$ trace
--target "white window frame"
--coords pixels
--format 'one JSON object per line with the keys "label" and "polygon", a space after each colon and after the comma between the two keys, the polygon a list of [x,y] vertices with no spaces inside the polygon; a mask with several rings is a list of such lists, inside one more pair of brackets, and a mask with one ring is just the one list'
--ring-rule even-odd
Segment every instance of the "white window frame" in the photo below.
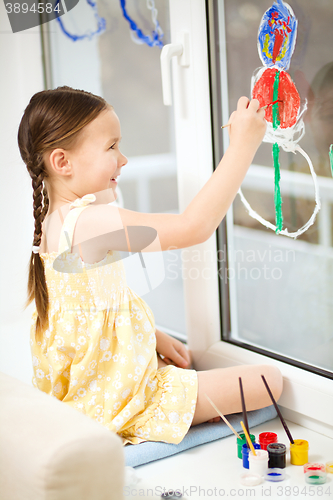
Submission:
{"label": "white window frame", "polygon": [[[283,372],[284,388],[279,404],[285,417],[294,422],[333,438],[333,381],[321,376],[221,340],[220,310],[217,259],[205,259],[207,255],[217,255],[216,235],[214,233],[205,243],[186,249],[186,259],[183,259],[184,274],[189,277],[184,280],[184,287],[188,344],[193,356],[194,366],[198,370],[242,364],[268,364],[277,366]],[[183,211],[213,173],[213,164],[209,78],[205,0],[170,0],[171,43],[181,43],[183,31],[190,33],[190,64],[187,68],[180,65],[175,57],[172,61],[173,100],[176,136],[176,147],[178,170],[179,210]],[[194,261],[197,271],[191,280],[191,271]]]}

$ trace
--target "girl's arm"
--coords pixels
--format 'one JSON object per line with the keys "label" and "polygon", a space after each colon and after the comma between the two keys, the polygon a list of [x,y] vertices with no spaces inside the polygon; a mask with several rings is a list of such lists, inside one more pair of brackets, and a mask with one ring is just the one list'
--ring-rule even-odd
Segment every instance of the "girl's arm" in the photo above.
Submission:
{"label": "girl's arm", "polygon": [[156,329],[155,333],[156,337],[156,352],[164,357],[163,361],[167,364],[173,364],[178,367],[183,368],[190,368],[191,362],[190,354],[189,352],[183,343],[176,339],[157,329]]}
{"label": "girl's arm", "polygon": [[[123,228],[130,226],[144,226],[152,229],[154,234],[158,236],[153,244],[147,247],[141,245],[145,237],[138,234],[138,249],[132,247],[130,251],[154,251],[188,247],[206,241],[218,227],[234,199],[265,133],[266,123],[263,110],[258,111],[259,101],[255,99],[250,102],[247,97],[241,97],[238,102],[237,109],[231,116],[229,120],[230,145],[212,176],[188,206],[182,214],[154,214],[137,212],[109,205],[101,205],[91,206],[89,210],[84,211],[82,215],[86,217],[85,228],[90,228],[95,235],[104,235],[99,237],[105,250],[128,250],[127,240]],[[85,231],[85,240],[90,232]],[[148,233],[142,230],[142,235]]]}

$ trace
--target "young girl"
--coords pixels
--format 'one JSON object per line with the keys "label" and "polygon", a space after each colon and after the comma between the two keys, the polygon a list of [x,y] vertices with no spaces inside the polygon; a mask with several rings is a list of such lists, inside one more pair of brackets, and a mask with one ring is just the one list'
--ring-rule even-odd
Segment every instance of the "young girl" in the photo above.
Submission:
{"label": "young girl", "polygon": [[207,393],[224,415],[241,411],[238,377],[242,376],[247,408],[253,410],[272,404],[260,376],[264,374],[277,400],[283,387],[280,371],[272,366],[241,366],[197,372],[190,368],[190,356],[183,344],[155,328],[153,314],[147,304],[127,286],[119,251],[133,251],[128,244],[128,226],[152,227],[158,237],[142,251],[166,250],[170,247],[183,248],[203,242],[213,234],[228,210],[263,138],[266,127],[263,110],[258,111],[259,101],[241,97],[235,112],[230,117],[230,145],[214,174],[182,214],[160,214],[138,213],[109,204],[116,199],[117,178],[128,161],[119,148],[121,138],[120,123],[112,107],[101,98],[84,91],[62,88],[35,93],[26,109],[19,128],[18,141],[21,154],[32,180],[35,229],[29,273],[27,306],[34,298],[36,306],[32,317],[31,340],[34,374],[33,385],[87,415],[121,436],[124,443],[139,443],[146,440],[180,443],[191,425],[220,419],[205,397]]}

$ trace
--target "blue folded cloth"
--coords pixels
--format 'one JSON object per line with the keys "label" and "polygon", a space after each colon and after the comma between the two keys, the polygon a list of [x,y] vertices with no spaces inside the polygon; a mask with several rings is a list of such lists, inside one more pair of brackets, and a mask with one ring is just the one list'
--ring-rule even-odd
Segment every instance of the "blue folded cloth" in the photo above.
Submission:
{"label": "blue folded cloth", "polygon": [[[129,444],[124,447],[126,466],[135,467],[176,454],[199,445],[223,438],[233,433],[222,420],[217,423],[204,423],[191,427],[183,439],[179,444],[172,444],[161,442],[155,442],[149,441],[134,445]],[[247,412],[249,428],[251,428],[276,417],[277,413],[273,405],[261,409]],[[242,412],[236,414],[228,415],[227,419],[237,432],[243,432],[240,423],[242,419]]]}

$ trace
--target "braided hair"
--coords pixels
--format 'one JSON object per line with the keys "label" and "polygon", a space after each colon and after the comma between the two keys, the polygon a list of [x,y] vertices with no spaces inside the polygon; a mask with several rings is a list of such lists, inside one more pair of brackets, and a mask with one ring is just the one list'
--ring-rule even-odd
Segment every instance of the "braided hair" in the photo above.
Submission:
{"label": "braided hair", "polygon": [[[21,156],[32,180],[33,196],[33,212],[35,223],[33,242],[34,246],[40,246],[42,235],[42,224],[47,214],[49,206],[49,199],[44,179],[49,177],[44,161],[44,154],[58,148],[68,149],[73,145],[81,130],[98,116],[101,111],[107,109],[108,105],[104,99],[88,92],[64,86],[55,89],[39,92],[32,96],[21,120],[18,132],[18,143]],[[32,253],[30,259],[27,291],[28,295],[25,308],[35,299],[37,313],[36,332],[37,337],[48,328],[48,308],[49,304],[48,291],[45,276],[44,264],[38,253]]]}

